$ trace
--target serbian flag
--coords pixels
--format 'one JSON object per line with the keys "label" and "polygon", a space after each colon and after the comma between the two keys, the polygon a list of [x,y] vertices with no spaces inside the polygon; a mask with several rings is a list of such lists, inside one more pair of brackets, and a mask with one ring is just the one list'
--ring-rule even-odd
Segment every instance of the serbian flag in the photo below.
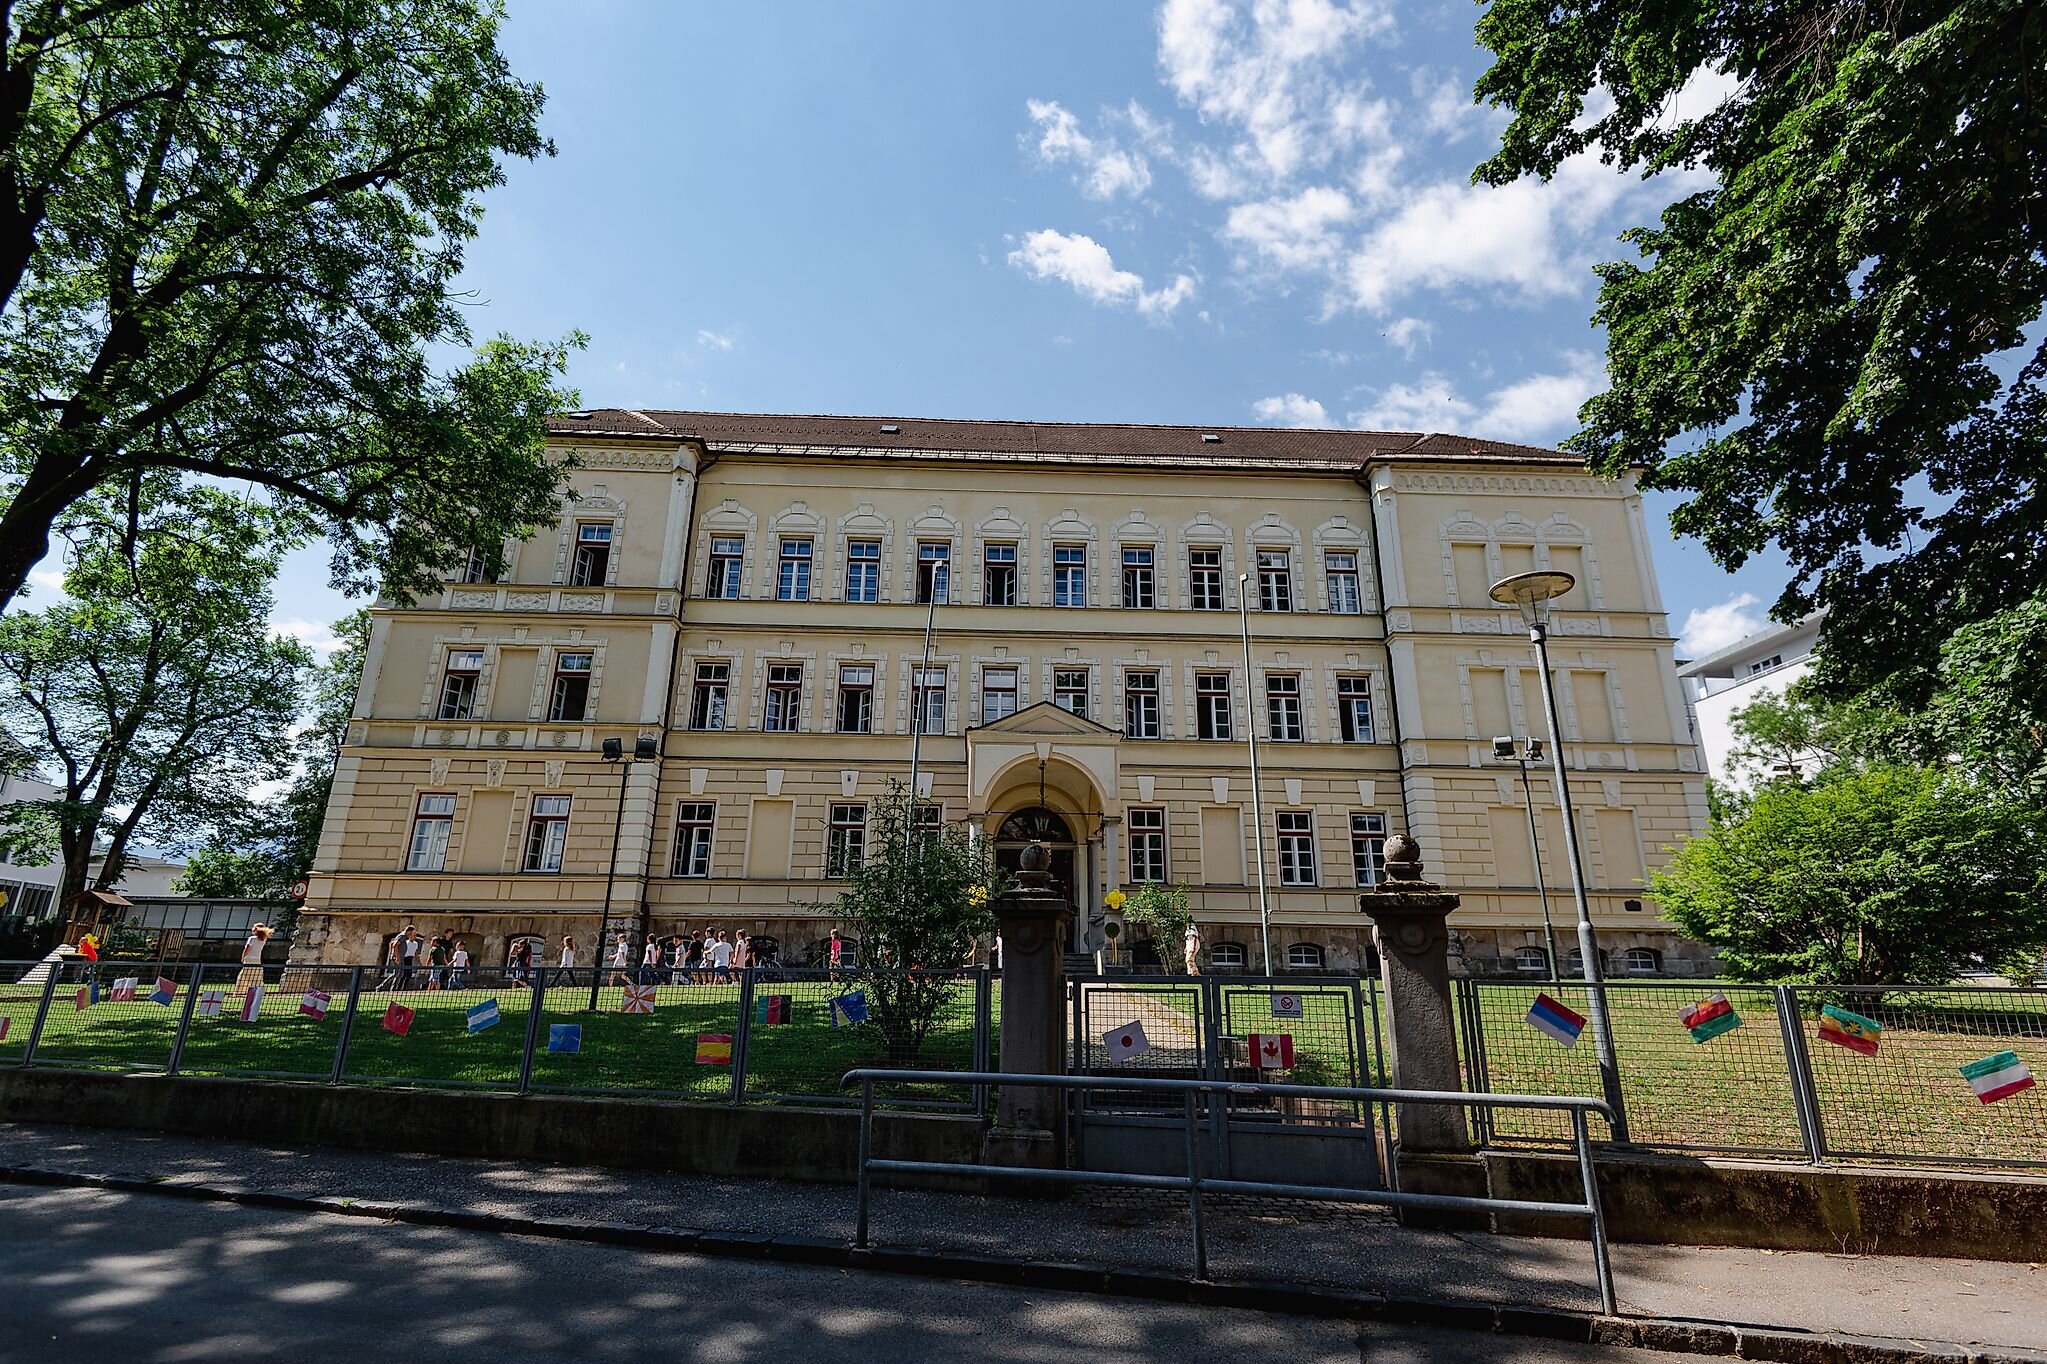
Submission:
{"label": "serbian flag", "polygon": [[755,1022],[761,1024],[786,1024],[792,1022],[792,997],[787,995],[770,995],[756,999],[755,1012]]}
{"label": "serbian flag", "polygon": [[241,1021],[246,1023],[258,1021],[265,990],[263,985],[252,985],[244,996],[240,1014]]}
{"label": "serbian flag", "polygon": [[1741,1019],[1724,994],[1715,992],[1704,1000],[1681,1009],[1679,1015],[1681,1023],[1686,1027],[1695,1043],[1703,1043],[1741,1026]]}
{"label": "serbian flag", "polygon": [[1864,1055],[1874,1055],[1878,1053],[1882,1026],[1877,1021],[1833,1005],[1825,1005],[1819,1024],[1819,1038]]}
{"label": "serbian flag", "polygon": [[415,1010],[392,1002],[382,1020],[383,1029],[400,1036],[406,1036],[415,1018]]}
{"label": "serbian flag", "polygon": [[178,989],[177,983],[166,977],[160,977],[156,980],[155,990],[149,997],[151,1001],[160,1005],[170,1005],[175,999]]}
{"label": "serbian flag", "polygon": [[1102,1039],[1105,1050],[1111,1058],[1128,1058],[1141,1055],[1152,1049],[1140,1020],[1134,1020],[1129,1024],[1104,1034]]}
{"label": "serbian flag", "polygon": [[1568,1048],[1574,1047],[1586,1024],[1586,1018],[1544,993],[1539,993],[1526,1018],[1529,1024]]}
{"label": "serbian flag", "polygon": [[218,1017],[221,1013],[225,995],[224,991],[206,991],[201,994],[196,1004],[196,1011],[199,1015],[207,1017]]}
{"label": "serbian flag", "polygon": [[1294,1039],[1288,1034],[1250,1034],[1248,1041],[1254,1065],[1260,1069],[1289,1070],[1294,1067]]}
{"label": "serbian flag", "polygon": [[696,1043],[695,1062],[699,1065],[723,1065],[728,1066],[732,1064],[732,1036],[724,1034],[699,1034]]}
{"label": "serbian flag", "polygon": [[867,1000],[864,991],[854,991],[831,1000],[831,1010],[833,1026],[849,1026],[867,1022],[869,1015]]}
{"label": "serbian flag", "polygon": [[316,990],[308,990],[302,996],[298,1012],[318,1020],[324,1020],[331,1000],[331,994]]}
{"label": "serbian flag", "polygon": [[1960,1072],[1967,1081],[1981,1103],[1990,1104],[2035,1086],[2035,1079],[2014,1051],[2006,1050],[1959,1067]]}
{"label": "serbian flag", "polygon": [[109,998],[111,1002],[133,1002],[138,984],[138,977],[116,978],[112,983]]}
{"label": "serbian flag", "polygon": [[627,1014],[650,1014],[655,1011],[656,987],[652,984],[635,984],[626,986],[620,1011]]}

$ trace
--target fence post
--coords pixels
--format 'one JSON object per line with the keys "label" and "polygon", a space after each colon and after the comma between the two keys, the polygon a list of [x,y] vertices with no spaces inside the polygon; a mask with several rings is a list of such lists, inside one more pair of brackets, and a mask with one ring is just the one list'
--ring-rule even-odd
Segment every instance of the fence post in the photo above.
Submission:
{"label": "fence post", "polygon": [[364,968],[359,965],[351,969],[349,991],[337,1040],[334,1060],[329,1083],[339,1084],[343,1081],[346,1065],[346,1057],[352,1038],[353,1027],[357,1012]]}
{"label": "fence post", "polygon": [[525,1039],[516,1094],[525,1095],[530,1092],[534,1064],[538,1030],[541,1024],[546,986],[546,973],[544,968],[536,968],[528,972],[527,983],[530,989],[529,1009]]}
{"label": "fence post", "polygon": [[736,1105],[744,1102],[752,1026],[755,991],[755,967],[742,968],[737,1020],[732,1057],[730,1102]]}
{"label": "fence post", "polygon": [[206,967],[204,962],[194,964],[185,997],[184,1005],[174,1037],[165,1075],[174,1077],[178,1074],[198,996],[203,983]]}
{"label": "fence post", "polygon": [[[1474,1092],[1491,1092],[1488,1057],[1485,1048],[1482,999],[1480,995],[1480,982],[1467,978],[1460,978],[1452,982],[1464,1024],[1464,1051],[1467,1070],[1467,1087]],[[1474,1133],[1480,1145],[1491,1145],[1496,1133],[1494,1110],[1485,1106],[1476,1106],[1470,1111]]]}
{"label": "fence post", "polygon": [[[973,1069],[986,1073],[991,1069],[992,997],[990,969],[984,965],[977,970],[975,980],[975,1007]],[[985,1118],[987,1111],[988,1089],[987,1085],[975,1085],[974,1090],[975,1116]]]}
{"label": "fence post", "polygon": [[1776,1008],[1796,1117],[1807,1156],[1813,1164],[1823,1164],[1825,1154],[1824,1131],[1797,999],[1791,987],[1781,985],[1774,987]]}
{"label": "fence post", "polygon": [[51,1005],[58,978],[62,970],[62,963],[52,962],[46,978],[44,991],[26,1043],[25,1051],[20,1064],[24,1069],[32,1065]]}

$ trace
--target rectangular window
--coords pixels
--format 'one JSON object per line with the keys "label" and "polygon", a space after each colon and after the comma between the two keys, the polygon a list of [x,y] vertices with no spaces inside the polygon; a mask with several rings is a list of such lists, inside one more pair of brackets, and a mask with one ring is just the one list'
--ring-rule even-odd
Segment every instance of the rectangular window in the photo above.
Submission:
{"label": "rectangular window", "polygon": [[918,546],[917,602],[921,604],[936,601],[943,605],[949,600],[950,544],[943,542],[922,542]]}
{"label": "rectangular window", "polygon": [[536,796],[533,801],[522,868],[526,872],[559,872],[562,867],[570,808],[570,796]]}
{"label": "rectangular window", "polygon": [[802,664],[769,664],[767,671],[767,685],[764,700],[762,729],[773,732],[794,732],[799,728],[803,671]]}
{"label": "rectangular window", "polygon": [[1127,823],[1130,839],[1130,878],[1133,883],[1162,882],[1166,881],[1165,811],[1158,808],[1132,808],[1127,811]]}
{"label": "rectangular window", "polygon": [[468,549],[462,577],[462,582],[476,584],[497,582],[501,572],[502,551],[497,547],[486,548],[478,546]]}
{"label": "rectangular window", "polygon": [[1226,741],[1232,739],[1230,684],[1229,673],[1200,673],[1196,679],[1196,733],[1198,739]]}
{"label": "rectangular window", "polygon": [[607,580],[613,532],[613,527],[608,524],[579,523],[577,527],[577,540],[571,567],[570,586],[602,586]]}
{"label": "rectangular window", "polygon": [[1283,742],[1300,742],[1304,739],[1300,676],[1293,674],[1271,674],[1266,677],[1268,708],[1268,731],[1270,740]]}
{"label": "rectangular window", "polygon": [[869,733],[872,729],[875,671],[872,665],[845,665],[840,668],[836,718],[838,733]]}
{"label": "rectangular window", "polygon": [[1280,882],[1286,886],[1313,886],[1317,884],[1312,812],[1304,810],[1283,810],[1276,813]]}
{"label": "rectangular window", "polygon": [[690,728],[696,730],[723,730],[726,726],[730,664],[725,662],[697,663],[691,701]]}
{"label": "rectangular window", "polygon": [[848,559],[846,597],[847,602],[872,603],[879,601],[879,584],[881,545],[878,540],[850,540],[847,546]]}
{"label": "rectangular window", "polygon": [[1090,670],[1083,668],[1061,668],[1054,671],[1053,699],[1056,705],[1081,718],[1088,718]]}
{"label": "rectangular window", "polygon": [[678,805],[676,841],[672,870],[673,876],[699,878],[709,877],[715,820],[715,805],[711,803],[686,803]]}
{"label": "rectangular window", "polygon": [[984,668],[982,674],[982,708],[981,721],[984,725],[1004,718],[1016,712],[1018,699],[1018,668]]}
{"label": "rectangular window", "polygon": [[456,800],[453,794],[432,794],[419,796],[406,865],[408,871],[438,872],[444,869]]}
{"label": "rectangular window", "polygon": [[811,583],[813,543],[809,538],[797,539],[783,539],[780,543],[777,584],[777,599],[785,601],[808,601],[811,595]]}
{"label": "rectangular window", "polygon": [[1086,547],[1079,545],[1058,545],[1054,547],[1053,582],[1054,605],[1060,607],[1082,607],[1086,605]]}
{"label": "rectangular window", "polygon": [[1290,556],[1287,551],[1261,550],[1257,552],[1257,565],[1260,609],[1264,611],[1293,611],[1293,602],[1291,579]]}
{"label": "rectangular window", "polygon": [[826,875],[832,879],[847,879],[865,861],[866,807],[862,804],[835,804],[830,805],[830,817],[828,833]]}
{"label": "rectangular window", "polygon": [[1198,610],[1224,610],[1224,594],[1222,552],[1221,548],[1195,548],[1189,550],[1190,584],[1190,597],[1192,608]]}
{"label": "rectangular window", "polygon": [[918,733],[941,735],[946,733],[946,723],[948,670],[944,668],[917,669],[912,708],[912,722]]}
{"label": "rectangular window", "polygon": [[736,599],[740,597],[744,559],[744,539],[740,537],[712,537],[706,591],[707,597],[714,599]]}
{"label": "rectangular window", "polygon": [[438,715],[441,720],[462,720],[474,716],[479,681],[484,655],[482,650],[450,650],[447,656]]}
{"label": "rectangular window", "polygon": [[1125,608],[1152,609],[1155,604],[1154,563],[1154,549],[1148,546],[1138,547],[1125,547],[1122,552],[1122,603]]}
{"label": "rectangular window", "polygon": [[915,834],[928,839],[937,836],[941,831],[943,820],[943,808],[940,802],[920,800],[914,806],[912,813],[912,829]]}
{"label": "rectangular window", "polygon": [[1373,732],[1369,676],[1345,675],[1337,678],[1337,697],[1340,736],[1343,742],[1358,743],[1369,743],[1373,741]]}
{"label": "rectangular window", "polygon": [[1352,855],[1357,885],[1361,887],[1378,885],[1383,878],[1385,859],[1386,820],[1382,813],[1353,813],[1350,818]]}
{"label": "rectangular window", "polygon": [[564,652],[557,654],[550,698],[549,717],[551,721],[580,722],[587,717],[594,654],[587,652]]}
{"label": "rectangular window", "polygon": [[1331,612],[1357,615],[1363,611],[1359,583],[1357,555],[1354,551],[1330,551],[1325,553],[1324,559]]}
{"label": "rectangular window", "polygon": [[1125,673],[1125,736],[1135,739],[1157,739],[1161,736],[1159,674],[1155,671],[1133,671]]}
{"label": "rectangular window", "polygon": [[984,604],[994,606],[1012,606],[1017,604],[1018,562],[1018,547],[1014,544],[988,544],[984,550]]}

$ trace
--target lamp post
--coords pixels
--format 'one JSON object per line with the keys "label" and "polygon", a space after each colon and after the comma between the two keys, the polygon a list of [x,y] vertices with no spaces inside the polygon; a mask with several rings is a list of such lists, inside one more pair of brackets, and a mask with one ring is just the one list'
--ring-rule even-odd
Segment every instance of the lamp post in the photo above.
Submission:
{"label": "lamp post", "polygon": [[1540,763],[1544,757],[1542,740],[1530,739],[1524,750],[1519,750],[1512,736],[1500,736],[1493,739],[1493,753],[1496,760],[1515,762],[1519,767],[1529,822],[1533,868],[1539,894],[1550,978],[1553,982],[1560,979],[1560,960],[1540,854],[1537,819],[1528,768],[1531,762]]}
{"label": "lamp post", "polygon": [[927,620],[924,632],[922,658],[912,684],[912,752],[910,776],[910,831],[912,839],[916,837],[918,826],[917,811],[920,794],[918,788],[922,737],[926,728],[925,691],[932,653],[936,607],[941,596],[949,590],[949,563],[933,562],[927,593]]}
{"label": "lamp post", "polygon": [[1268,979],[1273,975],[1270,947],[1269,906],[1258,754],[1255,708],[1252,701],[1252,654],[1250,629],[1248,621],[1248,598],[1250,591],[1250,573],[1242,573],[1240,577],[1240,618],[1244,654],[1247,706],[1246,727],[1249,746],[1250,778],[1254,810],[1255,842],[1257,857],[1257,879],[1264,971]]}
{"label": "lamp post", "polygon": [[592,1012],[597,1010],[599,989],[603,977],[610,914],[628,778],[632,762],[655,760],[658,756],[658,742],[652,737],[636,738],[632,758],[625,759],[621,738],[607,738],[602,741],[601,755],[604,762],[620,764],[620,787],[614,822],[614,832],[608,864],[603,910],[593,954],[593,979],[587,1009]]}
{"label": "lamp post", "polygon": [[1575,587],[1575,577],[1565,572],[1539,570],[1507,577],[1492,585],[1489,595],[1498,603],[1519,607],[1535,651],[1568,862],[1578,919],[1577,928],[1590,1017],[1606,1102],[1615,1114],[1612,1135],[1617,1142],[1629,1139],[1595,930],[1591,920],[1564,754],[1561,745],[1560,723],[1547,654],[1547,632],[1551,601]]}

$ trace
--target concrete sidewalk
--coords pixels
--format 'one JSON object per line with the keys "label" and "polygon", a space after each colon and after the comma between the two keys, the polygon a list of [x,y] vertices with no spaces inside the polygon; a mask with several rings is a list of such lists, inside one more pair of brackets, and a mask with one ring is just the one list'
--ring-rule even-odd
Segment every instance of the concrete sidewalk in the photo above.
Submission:
{"label": "concrete sidewalk", "polygon": [[[854,1195],[849,1187],[272,1146],[97,1129],[0,1124],[0,1166],[141,1177],[160,1183],[460,1209],[522,1219],[568,1219],[844,1241],[853,1233]],[[1618,1244],[1613,1259],[1623,1314],[2047,1352],[2047,1272],[2041,1265]],[[1209,1224],[1210,1276],[1395,1297],[1596,1311],[1589,1248],[1571,1240],[1418,1231],[1399,1227],[1378,1212],[1350,1207],[1216,1198]],[[877,1189],[871,1216],[874,1243],[1020,1261],[1098,1264],[1185,1277],[1190,1257],[1185,1209],[1175,1198],[1094,1191],[1051,1201]]]}

